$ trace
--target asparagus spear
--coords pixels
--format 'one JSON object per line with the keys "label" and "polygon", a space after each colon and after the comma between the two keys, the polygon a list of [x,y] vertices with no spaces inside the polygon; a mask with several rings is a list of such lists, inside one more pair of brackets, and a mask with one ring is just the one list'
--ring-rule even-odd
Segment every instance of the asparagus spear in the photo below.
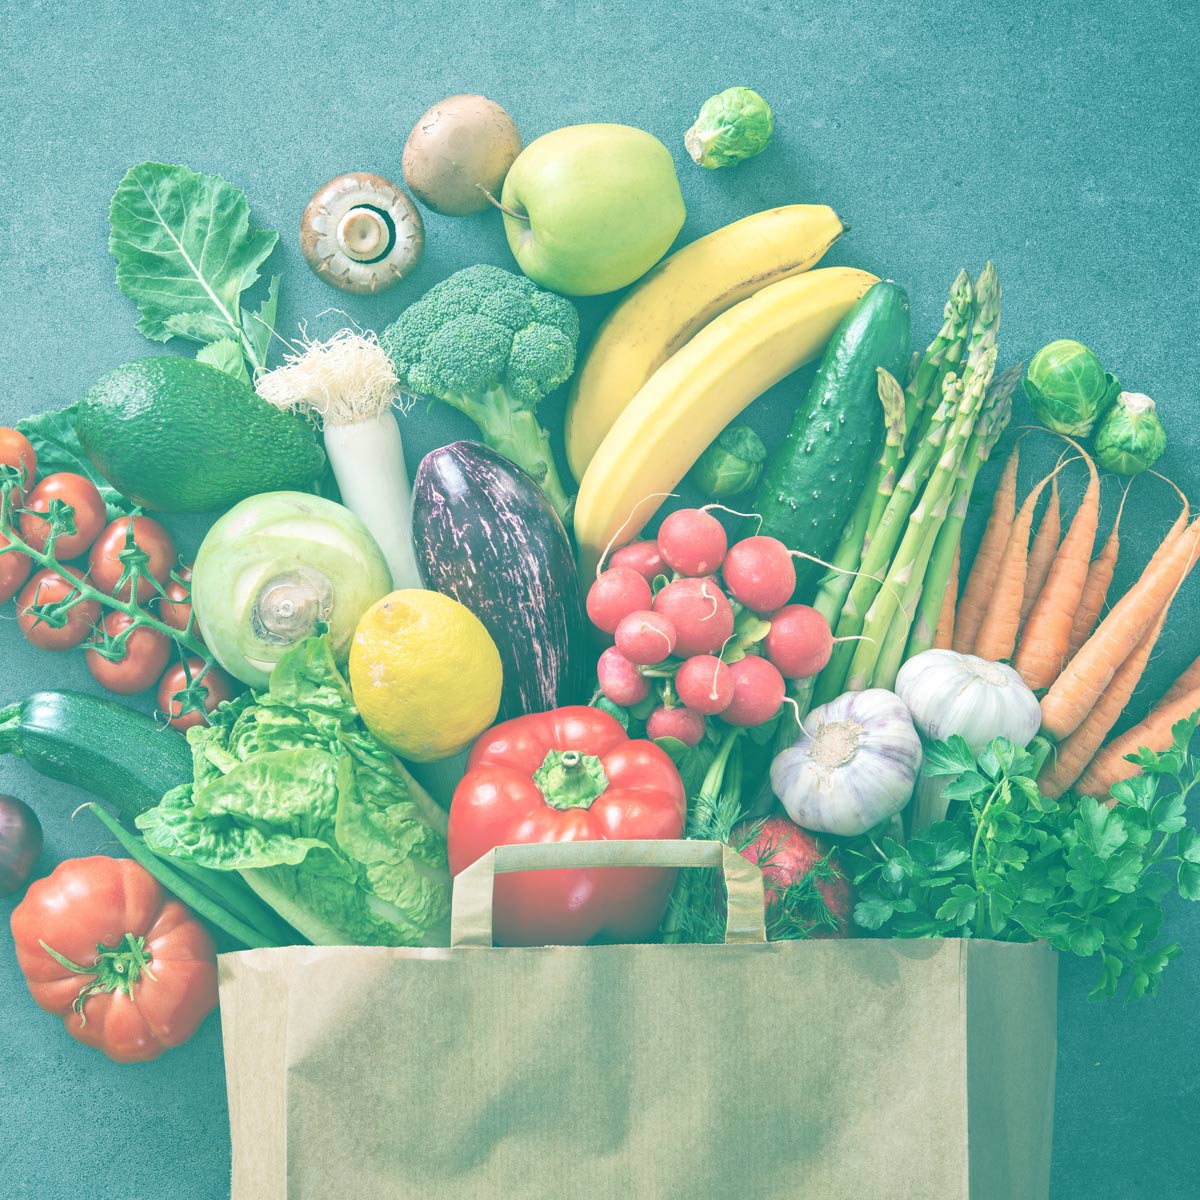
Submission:
{"label": "asparagus spear", "polygon": [[[862,633],[867,612],[883,583],[892,555],[903,536],[905,525],[929,474],[940,456],[952,418],[956,396],[953,389],[947,389],[937,409],[927,437],[916,447],[905,468],[874,532],[838,615],[835,634],[838,639],[852,638]],[[820,675],[815,691],[815,703],[823,704],[840,694],[847,669],[853,657],[855,642],[840,641],[835,645],[830,661]]]}
{"label": "asparagus spear", "polygon": [[857,643],[845,685],[850,690],[861,690],[870,686],[890,686],[901,659],[934,546],[954,496],[960,464],[968,453],[982,405],[995,366],[996,350],[993,344],[984,351],[969,379],[961,382],[953,375],[946,376],[945,390],[960,396],[951,430],[937,463],[912,513],[887,575],[866,616],[863,631],[866,639]]}
{"label": "asparagus spear", "polygon": [[990,385],[979,424],[967,455],[961,464],[949,513],[939,533],[927,571],[904,659],[911,658],[932,646],[944,596],[952,573],[954,557],[960,543],[963,525],[979,471],[988,460],[1011,416],[1011,397],[1024,369],[1020,362],[997,376]]}
{"label": "asparagus spear", "polygon": [[[923,437],[928,433],[931,417],[929,400],[936,386],[947,361],[957,363],[960,359],[972,326],[973,289],[967,272],[961,269],[952,284],[944,312],[943,326],[922,355],[914,353],[903,397],[904,411],[901,417],[894,413],[895,398],[890,388],[879,393],[884,406],[888,438],[894,436],[894,425],[902,421],[902,437],[915,447],[921,439],[912,437],[915,422],[923,425]],[[832,562],[838,570],[825,576],[813,605],[832,622],[840,610],[852,583],[852,573],[861,565],[867,543],[877,527],[886,503],[876,499],[886,478],[888,446],[885,441],[884,453],[865,482],[858,504],[844,530]],[[886,492],[887,497],[894,491],[894,479]],[[897,466],[904,456],[903,447],[896,459]]]}
{"label": "asparagus spear", "polygon": [[951,370],[957,370],[971,328],[974,295],[969,275],[961,268],[952,284],[944,312],[943,325],[929,346],[906,388],[906,429],[910,435],[910,444],[915,445],[928,425],[936,404],[931,403],[941,395],[940,380]]}
{"label": "asparagus spear", "polygon": [[871,502],[869,517],[863,540],[863,553],[868,550],[871,537],[878,525],[889,500],[895,491],[900,465],[904,456],[904,447],[907,429],[906,395],[895,378],[885,368],[877,368],[879,398],[884,408],[886,425],[885,441],[878,467],[879,478]]}

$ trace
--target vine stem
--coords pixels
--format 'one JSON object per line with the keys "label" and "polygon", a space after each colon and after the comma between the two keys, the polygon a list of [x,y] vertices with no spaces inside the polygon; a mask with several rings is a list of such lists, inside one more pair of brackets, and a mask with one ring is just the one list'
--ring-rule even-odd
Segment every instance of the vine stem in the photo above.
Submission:
{"label": "vine stem", "polygon": [[[63,602],[64,612],[87,600],[130,617],[131,625],[115,641],[122,644],[137,627],[147,627],[166,637],[188,652],[204,661],[205,668],[196,679],[202,678],[211,665],[212,660],[207,648],[189,632],[194,623],[194,613],[189,623],[189,631],[179,630],[154,617],[138,604],[135,599],[142,573],[139,567],[135,569],[128,580],[130,600],[125,601],[101,591],[88,582],[86,576],[73,577],[53,554],[57,533],[52,531],[44,551],[39,551],[23,539],[12,519],[13,515],[7,487],[3,505],[0,509],[0,535],[6,542],[0,549],[0,555],[15,552],[24,554],[44,569],[49,569],[70,582],[73,588],[73,597]],[[163,590],[153,576],[145,576],[151,579],[161,596]]]}

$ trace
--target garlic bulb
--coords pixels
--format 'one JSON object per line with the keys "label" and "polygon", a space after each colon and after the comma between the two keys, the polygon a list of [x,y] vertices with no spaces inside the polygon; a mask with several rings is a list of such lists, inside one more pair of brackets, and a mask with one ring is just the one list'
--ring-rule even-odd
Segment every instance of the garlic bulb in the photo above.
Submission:
{"label": "garlic bulb", "polygon": [[922,760],[921,742],[906,705],[893,693],[880,688],[847,694],[812,711],[805,720],[806,732],[795,744],[775,757],[770,773],[772,787],[794,822],[808,830],[850,836],[862,834],[903,809],[912,795]]}
{"label": "garlic bulb", "polygon": [[899,669],[895,691],[907,706],[918,729],[931,742],[961,735],[973,753],[978,755],[993,738],[1004,737],[1023,747],[1030,742],[1040,727],[1039,700],[1011,666],[944,649],[931,649],[913,657]]}

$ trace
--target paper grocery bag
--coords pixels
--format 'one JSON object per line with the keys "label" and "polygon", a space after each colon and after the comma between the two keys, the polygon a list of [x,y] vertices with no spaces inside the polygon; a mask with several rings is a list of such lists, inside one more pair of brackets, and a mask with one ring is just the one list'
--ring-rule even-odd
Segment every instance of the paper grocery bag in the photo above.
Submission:
{"label": "paper grocery bag", "polygon": [[[308,947],[235,953],[221,958],[221,1003],[233,1144],[233,1200],[408,1200],[866,1200],[1037,1200],[1048,1192],[1054,1078],[1056,959],[1048,947],[961,940],[892,941],[868,939],[764,942],[762,882],[756,867],[715,842],[607,842],[501,847],[461,874],[455,882],[452,948],[431,950]],[[729,894],[729,927],[724,945],[491,948],[491,890],[494,872],[611,865],[722,867]]]}

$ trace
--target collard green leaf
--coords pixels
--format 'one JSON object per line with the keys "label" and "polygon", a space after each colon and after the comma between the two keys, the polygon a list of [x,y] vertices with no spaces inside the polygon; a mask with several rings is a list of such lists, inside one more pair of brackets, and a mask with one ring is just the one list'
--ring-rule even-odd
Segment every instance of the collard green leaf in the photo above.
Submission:
{"label": "collard green leaf", "polygon": [[272,338],[275,336],[275,331],[281,276],[273,275],[269,282],[267,296],[257,310],[242,312],[242,323],[245,334],[260,362],[266,364]]}
{"label": "collard green leaf", "polygon": [[247,384],[251,383],[240,344],[229,337],[222,337],[201,348],[196,355],[197,360],[217,368]]}
{"label": "collard green leaf", "polygon": [[94,483],[105,502],[110,520],[133,511],[135,506],[104,479],[94,467],[84,451],[74,429],[74,406],[65,409],[38,413],[18,420],[15,427],[28,438],[37,455],[39,475],[61,472],[68,472],[82,475]]}
{"label": "collard green leaf", "polygon": [[174,335],[202,344],[229,338],[239,343],[252,369],[266,365],[242,326],[241,295],[259,279],[259,269],[277,243],[277,233],[252,229],[249,206],[244,193],[217,175],[204,175],[179,165],[143,163],[130,169],[119,184],[110,207],[110,250],[117,261],[117,282],[120,290],[138,305],[138,329],[151,340],[166,341]]}

